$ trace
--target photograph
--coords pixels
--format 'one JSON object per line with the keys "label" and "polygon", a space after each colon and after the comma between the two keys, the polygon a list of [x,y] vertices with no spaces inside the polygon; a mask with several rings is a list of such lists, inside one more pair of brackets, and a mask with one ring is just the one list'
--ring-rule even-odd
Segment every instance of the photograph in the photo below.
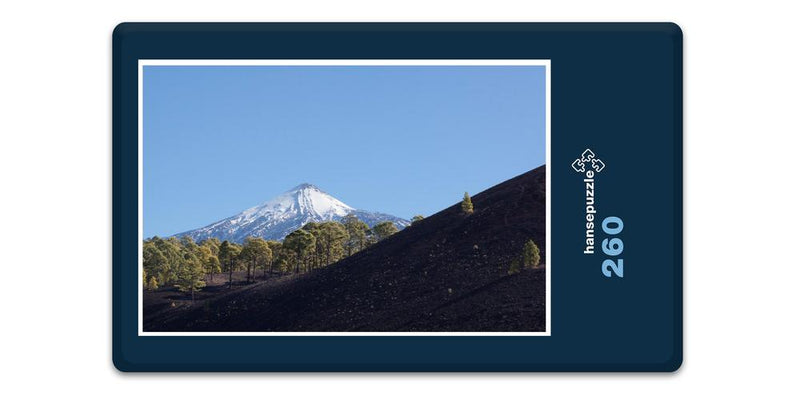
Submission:
{"label": "photograph", "polygon": [[549,60],[139,60],[139,336],[199,335],[550,335],[549,193]]}
{"label": "photograph", "polygon": [[[794,176],[800,139],[797,11],[786,2],[718,4],[693,2],[594,2],[276,1],[178,2],[121,0],[116,2],[8,2],[4,8],[2,81],[4,266],[2,347],[4,392],[9,399],[218,400],[265,396],[288,400],[569,399],[791,398],[798,391],[797,268]],[[735,159],[722,171],[719,154]]]}

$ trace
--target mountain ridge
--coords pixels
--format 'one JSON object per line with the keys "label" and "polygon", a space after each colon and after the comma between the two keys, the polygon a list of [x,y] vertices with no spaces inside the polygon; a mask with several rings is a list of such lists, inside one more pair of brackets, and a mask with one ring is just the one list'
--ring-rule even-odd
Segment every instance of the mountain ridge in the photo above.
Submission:
{"label": "mountain ridge", "polygon": [[282,240],[285,236],[309,222],[338,221],[349,214],[354,214],[371,227],[382,221],[392,221],[400,230],[410,225],[410,221],[385,213],[357,209],[346,204],[313,184],[304,182],[270,200],[244,210],[232,216],[217,221],[202,227],[178,233],[172,236],[188,236],[197,241],[213,237],[222,240],[228,240],[239,243],[249,236],[260,237],[269,240]]}

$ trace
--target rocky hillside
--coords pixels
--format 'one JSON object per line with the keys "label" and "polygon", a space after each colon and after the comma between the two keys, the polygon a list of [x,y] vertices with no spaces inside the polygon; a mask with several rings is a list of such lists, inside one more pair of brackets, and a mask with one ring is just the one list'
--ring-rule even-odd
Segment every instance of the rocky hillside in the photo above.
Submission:
{"label": "rocky hillside", "polygon": [[[145,330],[152,331],[436,331],[543,331],[545,327],[546,232],[545,223],[545,165],[504,182],[473,196],[474,214],[464,215],[458,203],[409,227],[365,250],[328,267],[296,278],[270,280],[213,299],[185,310],[161,314],[156,318],[145,318]],[[509,275],[510,262],[521,253],[524,242],[533,239],[541,249],[542,266]]]}

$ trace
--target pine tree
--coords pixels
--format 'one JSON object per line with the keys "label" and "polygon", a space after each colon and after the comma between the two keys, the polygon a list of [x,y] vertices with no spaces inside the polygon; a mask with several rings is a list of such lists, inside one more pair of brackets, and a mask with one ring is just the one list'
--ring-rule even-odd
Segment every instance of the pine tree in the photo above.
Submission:
{"label": "pine tree", "polygon": [[472,214],[473,212],[473,205],[470,197],[468,193],[466,192],[465,191],[464,196],[461,205],[462,211],[467,214]]}
{"label": "pine tree", "polygon": [[240,252],[240,248],[235,244],[231,243],[227,241],[222,242],[219,248],[219,259],[224,268],[226,268],[229,273],[229,288],[232,287],[232,275],[235,268],[235,265]]}
{"label": "pine tree", "polygon": [[317,236],[317,243],[321,258],[324,257],[324,265],[327,266],[337,261],[343,257],[345,244],[349,237],[346,229],[343,224],[333,221],[326,221],[319,224],[319,236]]}
{"label": "pine tree", "polygon": [[218,258],[214,253],[211,246],[206,243],[197,246],[196,254],[202,265],[207,274],[209,274],[213,283],[213,274],[216,272],[220,272],[219,262]]}
{"label": "pine tree", "polygon": [[214,277],[214,273],[222,273],[219,257],[219,251],[220,241],[215,238],[208,238],[199,243],[203,254],[201,258],[203,262],[207,272],[210,276],[210,281],[213,282]]}
{"label": "pine tree", "polygon": [[143,268],[146,274],[151,277],[157,276],[157,277],[162,278],[169,275],[168,271],[169,265],[167,257],[162,252],[159,248],[158,242],[161,239],[155,238],[147,240],[143,243]]}
{"label": "pine tree", "polygon": [[420,215],[415,215],[411,220],[411,224],[412,226],[418,223],[424,219],[424,216]]}
{"label": "pine tree", "polygon": [[277,256],[274,263],[275,267],[279,272],[284,273],[289,273],[292,271],[292,267],[295,263],[296,255],[294,251],[282,244],[281,248],[278,249]]}
{"label": "pine tree", "polygon": [[157,245],[162,254],[166,257],[166,267],[163,271],[163,274],[157,276],[158,281],[162,286],[171,285],[176,281],[178,273],[184,262],[181,241],[175,237],[171,237],[166,239],[159,239]]}
{"label": "pine tree", "polygon": [[243,259],[247,266],[247,281],[250,282],[252,275],[253,281],[255,278],[255,274],[258,266],[262,266],[266,270],[267,263],[271,262],[272,252],[269,246],[263,238],[249,237],[245,239],[245,240],[240,257]]}
{"label": "pine tree", "polygon": [[191,240],[183,241],[186,246],[182,248],[182,256],[183,260],[177,272],[175,285],[181,292],[189,292],[193,302],[195,292],[206,286],[205,279],[205,270],[202,263],[193,251],[197,250],[191,246],[195,243]]}
{"label": "pine tree", "polygon": [[[310,253],[313,253],[316,243],[316,238],[311,233],[301,229],[300,229],[288,234],[284,240],[284,246],[294,252],[296,256],[296,264],[295,273],[299,273],[301,262],[305,259],[309,258]],[[306,262],[307,267],[310,263]]]}
{"label": "pine tree", "polygon": [[528,268],[534,268],[539,265],[540,261],[540,251],[538,247],[533,240],[528,240],[525,244],[523,248],[522,259],[522,266]]}
{"label": "pine tree", "polygon": [[151,276],[147,282],[147,289],[152,291],[158,289],[158,283],[155,277],[156,276]]}
{"label": "pine tree", "polygon": [[373,230],[377,236],[378,240],[382,240],[392,235],[398,231],[397,227],[390,221],[384,221],[377,224],[373,227]]}
{"label": "pine tree", "polygon": [[[282,243],[274,240],[268,240],[267,243],[271,251],[271,256],[269,260],[269,274],[272,275],[274,265],[277,264],[280,258],[280,254],[283,246]],[[264,275],[266,278],[266,268],[264,271]]]}
{"label": "pine tree", "polygon": [[306,267],[312,269],[321,266],[322,262],[322,256],[324,252],[322,240],[320,240],[321,234],[321,223],[315,222],[307,222],[301,229],[313,235],[315,239],[315,243],[308,255],[310,260]]}
{"label": "pine tree", "polygon": [[348,256],[364,249],[367,243],[367,233],[369,230],[369,226],[353,214],[349,214],[342,219],[342,222],[349,237],[346,243],[347,252]]}

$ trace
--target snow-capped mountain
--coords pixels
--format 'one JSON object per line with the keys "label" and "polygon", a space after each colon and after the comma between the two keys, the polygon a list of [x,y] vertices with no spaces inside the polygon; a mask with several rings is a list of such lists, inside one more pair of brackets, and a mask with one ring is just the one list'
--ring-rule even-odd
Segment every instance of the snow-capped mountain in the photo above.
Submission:
{"label": "snow-capped mountain", "polygon": [[354,214],[371,227],[382,221],[392,221],[400,230],[410,225],[408,220],[382,213],[359,210],[351,207],[313,185],[304,183],[263,204],[245,210],[238,214],[201,228],[177,234],[176,236],[188,235],[197,241],[212,237],[241,243],[248,236],[261,237],[265,239],[282,240],[285,236],[309,222],[338,221],[349,214]]}

